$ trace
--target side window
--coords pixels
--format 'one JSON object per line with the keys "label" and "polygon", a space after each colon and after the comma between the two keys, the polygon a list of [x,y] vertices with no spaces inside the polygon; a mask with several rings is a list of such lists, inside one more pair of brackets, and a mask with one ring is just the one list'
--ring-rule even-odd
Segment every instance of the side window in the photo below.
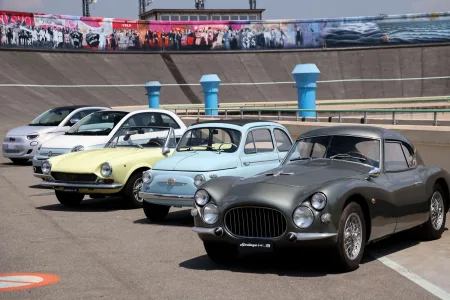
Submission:
{"label": "side window", "polygon": [[288,136],[285,132],[279,129],[274,129],[274,134],[277,146],[278,151],[282,152],[286,152],[290,150],[292,145],[292,144],[289,137]]}
{"label": "side window", "polygon": [[408,165],[410,168],[414,168],[416,165],[416,161],[414,157],[414,153],[413,149],[412,149],[408,146],[402,143],[402,149],[406,158]]}
{"label": "side window", "polygon": [[252,131],[253,138],[257,153],[262,153],[273,152],[274,150],[274,144],[272,138],[272,136],[270,130],[266,129],[258,129]]}
{"label": "side window", "polygon": [[[72,116],[70,119],[74,119],[75,118],[79,120],[80,120],[87,116],[88,115],[97,111],[99,111],[99,109],[96,109],[92,110],[86,110],[80,111]],[[66,126],[70,126],[70,120],[68,120],[66,124]]]}
{"label": "side window", "polygon": [[256,153],[256,150],[253,137],[253,132],[249,132],[245,143],[244,152],[245,154],[249,154]]}
{"label": "side window", "polygon": [[397,142],[386,142],[385,145],[385,165],[386,171],[395,171],[408,169],[408,164],[405,158],[402,147],[401,143]]}
{"label": "side window", "polygon": [[180,127],[178,123],[170,116],[165,114],[161,114],[162,121],[165,125],[163,126],[167,127],[168,126],[174,129],[179,129]]}

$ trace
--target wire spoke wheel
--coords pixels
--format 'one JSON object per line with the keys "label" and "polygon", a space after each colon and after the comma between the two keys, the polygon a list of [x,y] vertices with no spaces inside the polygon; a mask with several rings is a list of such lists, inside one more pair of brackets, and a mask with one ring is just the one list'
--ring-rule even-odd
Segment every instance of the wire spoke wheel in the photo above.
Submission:
{"label": "wire spoke wheel", "polygon": [[436,230],[440,230],[443,223],[444,217],[444,201],[442,196],[440,192],[439,191],[435,191],[432,196],[431,201],[430,213],[431,215],[431,223],[434,229]]}
{"label": "wire spoke wheel", "polygon": [[143,183],[142,178],[140,178],[136,180],[133,186],[133,193],[135,200],[141,203],[143,202],[143,198],[139,197],[139,193],[141,190]]}
{"label": "wire spoke wheel", "polygon": [[357,213],[353,213],[348,216],[345,224],[344,231],[344,250],[347,257],[351,260],[355,260],[360,253],[362,244],[362,223],[360,218]]}

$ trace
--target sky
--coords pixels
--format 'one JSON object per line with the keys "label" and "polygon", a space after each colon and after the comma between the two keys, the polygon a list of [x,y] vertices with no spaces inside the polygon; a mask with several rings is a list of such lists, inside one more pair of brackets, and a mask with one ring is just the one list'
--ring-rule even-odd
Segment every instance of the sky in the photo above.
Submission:
{"label": "sky", "polygon": [[[321,0],[257,0],[257,8],[264,8],[263,19],[299,19],[322,18],[368,16],[383,14],[396,14],[450,11],[450,0],[444,0]],[[0,0],[0,10],[5,10],[48,13],[53,14],[82,15],[82,0]],[[138,0],[97,0],[96,4],[91,5],[91,17],[104,17],[134,19],[138,18]],[[249,0],[205,0],[205,8],[249,8]],[[150,8],[179,8],[183,9],[194,8],[194,0],[155,0]]]}

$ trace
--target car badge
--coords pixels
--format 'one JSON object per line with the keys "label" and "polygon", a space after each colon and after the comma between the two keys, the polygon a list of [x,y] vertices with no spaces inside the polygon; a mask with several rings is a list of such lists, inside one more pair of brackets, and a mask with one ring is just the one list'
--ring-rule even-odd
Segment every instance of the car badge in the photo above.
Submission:
{"label": "car badge", "polygon": [[167,182],[168,184],[169,185],[173,185],[171,186],[175,185],[175,179],[173,178],[169,178]]}
{"label": "car badge", "polygon": [[51,150],[49,153],[48,151],[48,156],[51,157],[53,153],[52,152]]}

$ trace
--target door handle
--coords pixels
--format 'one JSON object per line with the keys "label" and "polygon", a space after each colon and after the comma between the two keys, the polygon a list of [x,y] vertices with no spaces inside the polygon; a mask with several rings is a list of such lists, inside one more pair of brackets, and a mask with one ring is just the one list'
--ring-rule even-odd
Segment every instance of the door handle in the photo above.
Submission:
{"label": "door handle", "polygon": [[246,166],[249,166],[250,164],[250,162],[244,162],[245,167]]}

